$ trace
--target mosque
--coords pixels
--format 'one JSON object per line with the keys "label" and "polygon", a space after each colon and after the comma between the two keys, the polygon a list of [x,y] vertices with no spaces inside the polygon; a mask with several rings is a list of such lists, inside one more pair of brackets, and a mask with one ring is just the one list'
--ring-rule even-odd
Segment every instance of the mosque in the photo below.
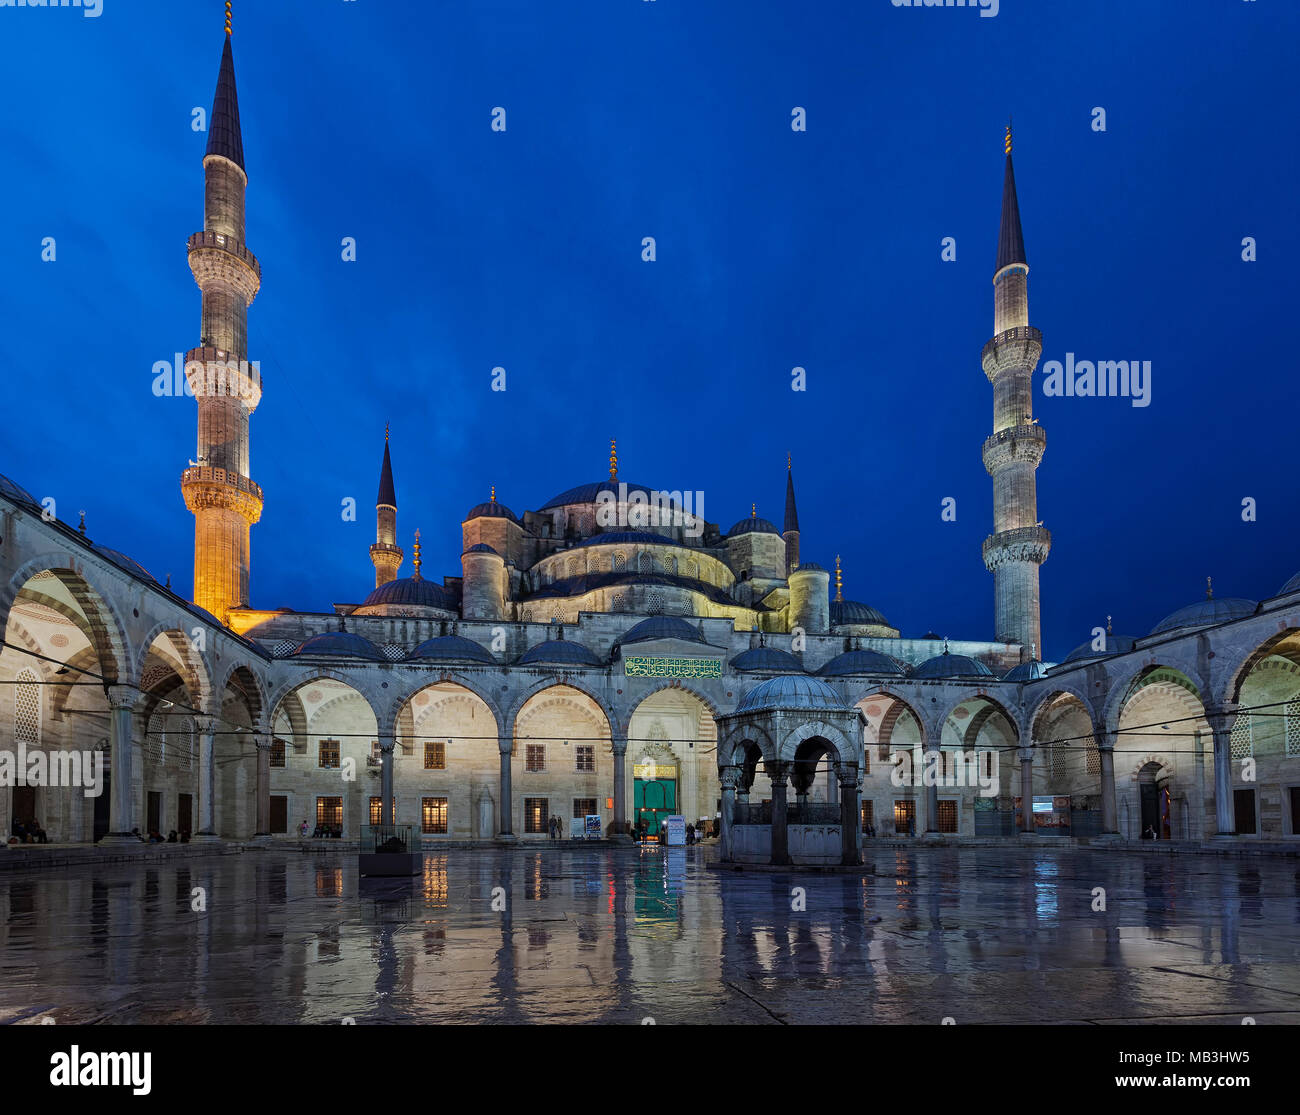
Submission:
{"label": "mosque", "polygon": [[[993,396],[993,427],[981,450],[994,490],[994,523],[982,551],[994,587],[991,638],[912,637],[870,605],[843,597],[843,573],[803,561],[792,463],[781,529],[751,508],[727,529],[691,512],[686,496],[623,479],[613,444],[607,473],[517,512],[491,493],[463,518],[461,569],[440,579],[424,568],[415,531],[408,574],[389,439],[379,469],[372,579],[355,598],[311,611],[253,607],[251,534],[265,503],[250,462],[253,418],[263,387],[249,363],[248,311],[261,285],[261,266],[245,241],[246,168],[228,24],[204,156],[204,224],[188,241],[188,263],[202,296],[202,331],[184,369],[197,404],[198,449],[179,482],[195,521],[194,601],[184,599],[131,558],[51,516],[20,484],[0,476],[0,756],[47,756],[43,778],[0,777],[0,826],[38,819],[52,841],[127,843],[134,828],[261,844],[319,832],[356,840],[362,826],[387,821],[416,825],[425,843],[545,841],[557,817],[566,837],[593,817],[602,836],[623,840],[634,825],[654,836],[676,814],[719,836],[724,858],[757,862],[858,863],[864,839],[1264,842],[1294,839],[1300,820],[1300,574],[1263,601],[1208,596],[1174,612],[1144,636],[1102,632],[1055,663],[1041,661],[1039,569],[1052,543],[1038,515],[1035,478],[1047,441],[1033,414],[1033,382],[1043,338],[1030,323],[1027,261],[1008,131],[993,291],[993,331],[980,356]],[[96,796],[56,781],[57,757],[73,752],[103,757],[106,787]]]}

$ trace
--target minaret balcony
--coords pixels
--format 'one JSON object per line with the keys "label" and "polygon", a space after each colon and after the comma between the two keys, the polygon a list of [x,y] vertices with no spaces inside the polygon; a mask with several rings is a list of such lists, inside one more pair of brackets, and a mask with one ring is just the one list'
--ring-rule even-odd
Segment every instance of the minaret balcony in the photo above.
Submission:
{"label": "minaret balcony", "polygon": [[185,355],[184,371],[190,391],[196,398],[233,397],[244,403],[250,414],[259,406],[262,395],[262,387],[260,365],[241,359],[236,353],[208,345],[189,350]]}
{"label": "minaret balcony", "polygon": [[1042,335],[1040,330],[1030,325],[1003,331],[988,341],[982,349],[981,360],[986,375],[991,381],[1006,370],[1026,370],[1032,372],[1042,353]]}
{"label": "minaret balcony", "polygon": [[998,431],[985,440],[982,449],[982,457],[986,469],[991,476],[1000,466],[1013,462],[1027,462],[1036,466],[1044,454],[1046,443],[1046,431],[1035,423],[1027,423]]}
{"label": "minaret balcony", "polygon": [[184,470],[181,477],[181,486],[187,507],[193,512],[208,508],[234,509],[251,523],[259,521],[264,502],[263,492],[259,485],[246,476],[222,468],[203,466],[193,466]]}
{"label": "minaret balcony", "polygon": [[196,282],[202,291],[210,282],[222,282],[240,291],[246,303],[250,306],[260,288],[261,276],[260,265],[255,256],[235,237],[207,230],[193,234],[188,241],[188,261]]}
{"label": "minaret balcony", "polygon": [[1028,562],[1040,565],[1047,557],[1051,547],[1051,532],[1044,527],[1038,525],[999,532],[985,538],[982,549],[984,562],[988,570],[992,571],[1002,565],[1017,562]]}

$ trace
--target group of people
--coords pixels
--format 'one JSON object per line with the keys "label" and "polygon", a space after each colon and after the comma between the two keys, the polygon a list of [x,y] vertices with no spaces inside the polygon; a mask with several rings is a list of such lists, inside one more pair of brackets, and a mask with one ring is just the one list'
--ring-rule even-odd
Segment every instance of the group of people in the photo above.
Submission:
{"label": "group of people", "polygon": [[47,835],[37,820],[33,818],[25,822],[16,820],[11,824],[11,833],[8,844],[45,844],[49,843]]}
{"label": "group of people", "polygon": [[[317,824],[311,835],[312,839],[320,839],[325,838],[342,839],[342,825],[328,824]],[[304,819],[299,827],[300,836],[306,839],[308,831],[308,822]]]}
{"label": "group of people", "polygon": [[563,824],[561,818],[553,815],[548,819],[550,838],[554,840],[563,838]]}
{"label": "group of people", "polygon": [[132,835],[142,842],[150,844],[173,843],[189,843],[191,835],[188,830],[183,831],[171,830],[167,837],[163,837],[159,830],[150,830],[147,837],[141,834],[138,828],[132,829]]}

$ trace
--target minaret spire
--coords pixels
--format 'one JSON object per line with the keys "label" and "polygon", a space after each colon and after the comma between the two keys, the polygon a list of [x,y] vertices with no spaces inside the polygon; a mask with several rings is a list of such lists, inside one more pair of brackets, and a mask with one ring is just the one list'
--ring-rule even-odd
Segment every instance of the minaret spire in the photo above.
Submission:
{"label": "minaret spire", "polygon": [[384,448],[376,507],[377,522],[376,541],[370,548],[370,558],[375,567],[375,588],[396,579],[403,557],[403,551],[396,543],[396,526],[397,504],[391,464],[389,439],[390,431],[386,424]]}
{"label": "minaret spire", "polygon": [[994,336],[984,347],[981,363],[994,391],[993,434],[983,442],[983,460],[994,488],[994,533],[983,542],[983,560],[995,579],[995,637],[1028,648],[1041,646],[1039,567],[1050,551],[1051,535],[1038,520],[1035,473],[1045,449],[1046,434],[1033,417],[1033,375],[1043,348],[1040,331],[1029,325],[1027,285],[1028,270],[1012,158],[1012,130],[1008,123],[1004,145],[1005,167],[997,262],[993,279],[995,297]]}
{"label": "minaret spire", "polygon": [[226,28],[204,159],[205,199],[203,230],[189,237],[188,262],[202,296],[200,345],[186,354],[185,374],[198,406],[197,455],[180,479],[186,504],[195,517],[194,602],[227,623],[231,609],[248,606],[251,562],[250,527],[259,520],[263,507],[262,489],[250,478],[249,421],[261,398],[260,372],[247,355],[247,312],[261,285],[260,265],[245,243],[245,195],[247,184],[231,40],[230,8],[227,4]]}
{"label": "minaret spire", "polygon": [[787,483],[784,520],[782,536],[785,543],[786,577],[800,566],[800,535],[792,474],[792,457],[787,453]]}

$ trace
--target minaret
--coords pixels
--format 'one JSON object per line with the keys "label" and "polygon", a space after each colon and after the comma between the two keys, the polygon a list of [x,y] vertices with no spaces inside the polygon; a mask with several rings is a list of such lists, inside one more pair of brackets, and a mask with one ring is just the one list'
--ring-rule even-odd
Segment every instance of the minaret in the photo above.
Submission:
{"label": "minaret", "polygon": [[205,187],[204,228],[189,238],[187,260],[202,294],[201,345],[186,354],[186,376],[198,407],[197,455],[180,479],[185,502],[195,517],[194,602],[227,623],[231,608],[246,606],[249,600],[250,527],[261,518],[263,491],[249,476],[249,419],[261,399],[260,374],[247,360],[247,310],[260,286],[260,265],[245,245],[245,191],[247,186],[231,42],[230,3],[226,4],[226,33],[204,157]]}
{"label": "minaret", "polygon": [[376,506],[377,518],[376,541],[370,548],[370,558],[375,567],[375,588],[395,580],[403,559],[403,551],[396,543],[396,518],[397,510],[389,447],[389,431],[386,426],[384,451]]}
{"label": "minaret", "polygon": [[792,475],[792,459],[787,453],[787,487],[785,505],[785,512],[782,536],[785,544],[786,577],[799,567],[800,559],[799,548],[800,536]]}
{"label": "minaret", "polygon": [[1042,350],[1041,333],[1028,323],[1027,266],[1012,161],[1012,132],[1008,125],[1005,144],[1005,176],[997,261],[993,280],[995,296],[994,336],[983,348],[982,365],[994,391],[993,433],[983,444],[983,460],[994,486],[994,533],[983,542],[983,560],[995,579],[995,638],[1031,649],[1041,647],[1039,568],[1050,552],[1051,536],[1038,520],[1035,473],[1046,446],[1045,431],[1033,421],[1033,375]]}

